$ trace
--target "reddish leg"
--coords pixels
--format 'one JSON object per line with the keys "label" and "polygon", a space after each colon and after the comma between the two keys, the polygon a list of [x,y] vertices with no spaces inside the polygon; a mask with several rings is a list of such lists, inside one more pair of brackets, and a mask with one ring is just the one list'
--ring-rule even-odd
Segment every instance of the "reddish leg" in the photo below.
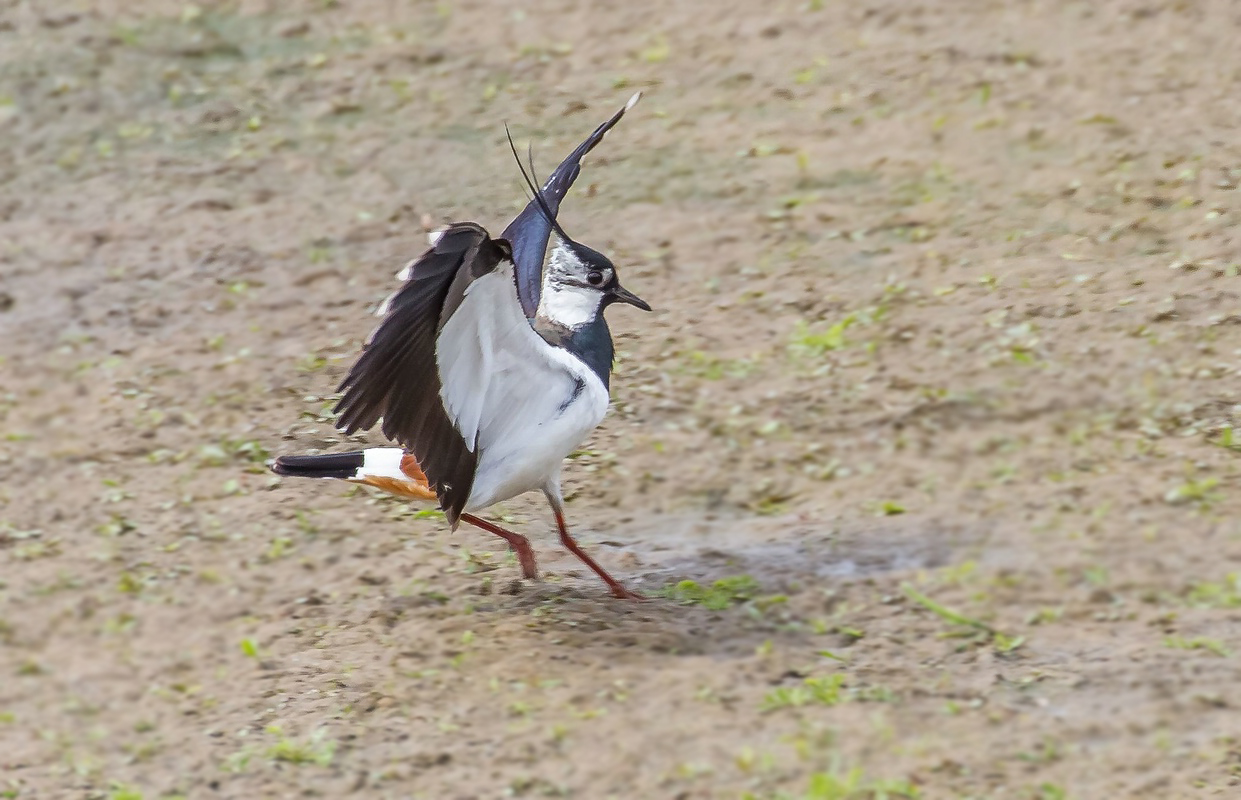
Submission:
{"label": "reddish leg", "polygon": [[639,600],[646,600],[644,596],[625,587],[608,573],[590,556],[577,544],[568,531],[560,504],[549,493],[548,498],[551,502],[562,544],[596,573],[609,587],[613,596],[620,599]]}
{"label": "reddish leg", "polygon": [[460,519],[479,528],[504,538],[516,554],[522,570],[523,577],[529,580],[536,580],[538,576],[535,556],[528,540],[522,535],[509,531],[471,514],[464,513],[460,515]]}

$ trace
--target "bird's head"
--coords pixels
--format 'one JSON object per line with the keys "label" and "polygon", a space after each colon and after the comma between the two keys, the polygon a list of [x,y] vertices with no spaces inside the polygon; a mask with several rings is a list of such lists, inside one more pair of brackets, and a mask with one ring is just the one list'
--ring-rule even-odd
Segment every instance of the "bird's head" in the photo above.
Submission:
{"label": "bird's head", "polygon": [[[542,292],[536,316],[572,330],[594,320],[603,309],[615,302],[624,302],[646,311],[652,310],[646,302],[620,285],[615,267],[609,259],[601,253],[572,239],[565,232],[540,191],[522,164],[511,135],[506,126],[506,134],[515,160],[532,197],[533,202],[557,236],[557,241],[544,270]],[[635,95],[625,109],[631,107],[639,95]]]}
{"label": "bird's head", "polygon": [[539,308],[539,316],[568,328],[575,328],[590,321],[607,306],[616,302],[626,303],[646,311],[652,310],[647,303],[620,285],[615,265],[605,256],[592,248],[562,236],[557,240],[545,269],[542,295]]}

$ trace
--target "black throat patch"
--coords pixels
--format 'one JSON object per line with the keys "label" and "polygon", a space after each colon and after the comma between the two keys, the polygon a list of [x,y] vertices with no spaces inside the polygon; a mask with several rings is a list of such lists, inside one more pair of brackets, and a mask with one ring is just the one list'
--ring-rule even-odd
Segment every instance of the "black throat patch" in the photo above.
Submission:
{"label": "black throat patch", "polygon": [[614,358],[614,348],[609,328],[601,312],[593,320],[574,329],[569,328],[541,319],[536,319],[533,324],[534,330],[550,345],[564,349],[584,362],[600,379],[606,390],[610,388],[610,374]]}

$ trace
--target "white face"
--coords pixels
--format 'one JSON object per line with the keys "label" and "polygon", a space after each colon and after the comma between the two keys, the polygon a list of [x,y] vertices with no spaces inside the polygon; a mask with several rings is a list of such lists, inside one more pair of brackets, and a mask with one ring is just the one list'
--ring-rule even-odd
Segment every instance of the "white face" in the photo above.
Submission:
{"label": "white face", "polygon": [[576,328],[591,321],[598,314],[603,295],[596,290],[573,286],[545,286],[538,311],[539,316],[557,324],[571,329]]}
{"label": "white face", "polygon": [[[592,272],[601,272],[583,262],[562,242],[557,242],[545,271],[538,316],[562,326],[573,329],[593,320],[599,312],[605,292],[586,284],[586,277]],[[605,283],[612,278],[611,270],[606,270],[601,283]]]}

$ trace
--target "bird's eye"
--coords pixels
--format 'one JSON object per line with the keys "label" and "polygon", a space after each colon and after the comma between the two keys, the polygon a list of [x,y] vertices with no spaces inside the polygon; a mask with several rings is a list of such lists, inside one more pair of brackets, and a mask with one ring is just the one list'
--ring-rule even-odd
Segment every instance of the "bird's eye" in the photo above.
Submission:
{"label": "bird's eye", "polygon": [[586,278],[587,282],[592,286],[599,286],[603,284],[604,277],[601,271],[590,271]]}

